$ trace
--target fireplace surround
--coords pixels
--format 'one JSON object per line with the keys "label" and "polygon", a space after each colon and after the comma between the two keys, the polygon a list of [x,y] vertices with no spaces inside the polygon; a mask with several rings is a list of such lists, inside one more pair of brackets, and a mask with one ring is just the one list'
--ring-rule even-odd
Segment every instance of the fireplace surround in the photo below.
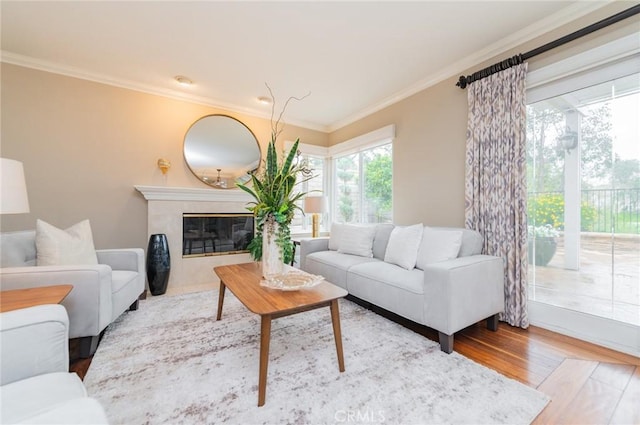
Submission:
{"label": "fireplace surround", "polygon": [[[236,215],[240,212],[248,213],[246,206],[253,200],[249,195],[238,189],[219,190],[208,188],[172,187],[160,186],[148,186],[136,185],[135,189],[141,193],[147,201],[147,238],[153,234],[163,233],[167,235],[171,259],[171,270],[168,286],[167,293],[180,293],[206,287],[214,287],[219,281],[212,268],[220,265],[237,264],[252,261],[250,254],[245,252],[228,252],[224,255],[183,256],[183,215],[188,214],[207,214],[214,211],[218,214],[227,215]],[[206,242],[209,247],[211,242]]]}

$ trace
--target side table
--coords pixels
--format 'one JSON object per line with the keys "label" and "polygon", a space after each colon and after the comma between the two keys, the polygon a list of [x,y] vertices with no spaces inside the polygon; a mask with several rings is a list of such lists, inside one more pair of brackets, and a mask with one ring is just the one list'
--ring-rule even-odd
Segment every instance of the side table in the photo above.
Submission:
{"label": "side table", "polygon": [[56,285],[49,286],[29,288],[14,290],[0,291],[0,312],[4,312],[46,304],[60,304],[73,288],[73,285]]}
{"label": "side table", "polygon": [[294,266],[295,262],[295,258],[297,247],[300,246],[301,241],[299,240],[301,239],[296,239],[292,238],[291,240],[293,244],[293,255],[291,261],[291,266]]}

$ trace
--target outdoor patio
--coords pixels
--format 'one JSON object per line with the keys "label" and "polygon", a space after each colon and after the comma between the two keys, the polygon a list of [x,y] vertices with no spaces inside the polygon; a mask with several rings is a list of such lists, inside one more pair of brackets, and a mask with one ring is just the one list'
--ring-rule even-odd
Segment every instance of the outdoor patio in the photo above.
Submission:
{"label": "outdoor patio", "polygon": [[[640,326],[640,235],[615,234],[615,242],[612,246],[612,235],[585,232],[581,234],[580,270],[564,270],[564,252],[563,237],[558,238],[557,251],[548,266],[529,266],[529,299],[569,309],[612,319]],[[535,278],[536,285],[531,285]]]}

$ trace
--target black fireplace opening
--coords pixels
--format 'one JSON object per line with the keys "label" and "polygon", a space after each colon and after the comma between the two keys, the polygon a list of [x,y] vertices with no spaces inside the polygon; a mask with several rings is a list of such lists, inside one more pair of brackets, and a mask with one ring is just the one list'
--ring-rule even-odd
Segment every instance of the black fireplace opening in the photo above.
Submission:
{"label": "black fireplace opening", "polygon": [[194,257],[244,253],[248,252],[247,248],[254,236],[254,216],[249,213],[189,213],[183,215],[183,257]]}

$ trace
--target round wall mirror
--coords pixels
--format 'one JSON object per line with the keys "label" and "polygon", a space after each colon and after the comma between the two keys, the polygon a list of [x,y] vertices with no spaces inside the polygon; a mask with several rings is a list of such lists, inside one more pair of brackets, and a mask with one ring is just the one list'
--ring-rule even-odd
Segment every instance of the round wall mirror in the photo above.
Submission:
{"label": "round wall mirror", "polygon": [[209,115],[201,118],[191,125],[185,136],[184,143],[184,155],[186,163],[193,174],[206,184],[214,188],[227,189],[236,187],[236,181],[244,183],[250,180],[250,173],[254,171],[259,167],[261,156],[259,144],[255,136],[249,128],[237,119],[224,115]]}

